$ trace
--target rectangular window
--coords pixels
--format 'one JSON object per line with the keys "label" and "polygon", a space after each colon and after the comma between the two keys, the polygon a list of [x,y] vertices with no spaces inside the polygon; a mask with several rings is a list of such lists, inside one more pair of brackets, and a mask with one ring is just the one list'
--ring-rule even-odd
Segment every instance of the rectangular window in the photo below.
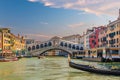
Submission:
{"label": "rectangular window", "polygon": [[101,41],[102,43],[102,39],[101,37]]}
{"label": "rectangular window", "polygon": [[108,44],[108,41],[106,41],[106,44]]}
{"label": "rectangular window", "polygon": [[118,44],[119,40],[117,37],[117,42]]}
{"label": "rectangular window", "polygon": [[115,38],[113,42],[116,43]]}
{"label": "rectangular window", "polygon": [[108,34],[105,36],[108,37]]}
{"label": "rectangular window", "polygon": [[116,34],[118,35],[119,33],[117,30]]}

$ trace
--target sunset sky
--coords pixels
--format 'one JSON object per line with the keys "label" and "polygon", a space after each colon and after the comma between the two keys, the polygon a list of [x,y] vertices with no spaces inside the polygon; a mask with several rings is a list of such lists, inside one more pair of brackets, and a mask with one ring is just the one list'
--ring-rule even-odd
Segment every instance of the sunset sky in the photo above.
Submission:
{"label": "sunset sky", "polygon": [[37,40],[42,40],[40,41],[46,40],[54,36],[66,36],[74,34],[81,34],[88,28],[95,27],[108,24],[109,20],[113,21],[117,19],[118,15],[118,11],[120,7],[120,0],[0,0],[0,27],[6,27],[11,28],[12,32],[12,33],[17,34],[26,35],[30,38],[33,38]]}

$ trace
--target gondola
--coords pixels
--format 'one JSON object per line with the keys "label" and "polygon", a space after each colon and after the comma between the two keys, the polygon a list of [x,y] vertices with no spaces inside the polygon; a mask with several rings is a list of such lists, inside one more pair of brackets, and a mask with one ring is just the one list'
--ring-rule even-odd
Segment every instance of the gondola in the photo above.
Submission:
{"label": "gondola", "polygon": [[98,74],[111,75],[120,76],[120,70],[118,69],[111,69],[109,70],[99,69],[88,65],[78,64],[70,61],[70,58],[68,58],[69,66],[76,69],[85,71]]}

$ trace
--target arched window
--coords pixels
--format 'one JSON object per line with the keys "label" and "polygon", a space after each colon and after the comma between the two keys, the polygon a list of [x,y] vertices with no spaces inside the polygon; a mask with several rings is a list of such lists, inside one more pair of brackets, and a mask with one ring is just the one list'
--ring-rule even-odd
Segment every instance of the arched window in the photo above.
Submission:
{"label": "arched window", "polygon": [[75,45],[74,46],[73,44],[72,49],[75,49]]}
{"label": "arched window", "polygon": [[31,51],[31,47],[28,47],[28,51]]}
{"label": "arched window", "polygon": [[67,43],[66,42],[64,46],[67,47]]}
{"label": "arched window", "polygon": [[52,46],[52,43],[50,42],[49,41],[48,46]]}
{"label": "arched window", "polygon": [[79,50],[79,46],[76,46],[76,50]]}
{"label": "arched window", "polygon": [[35,46],[32,46],[32,50],[35,50]]}
{"label": "arched window", "polygon": [[81,47],[80,50],[83,50],[83,47]]}
{"label": "arched window", "polygon": [[40,48],[43,48],[43,44],[40,44]]}
{"label": "arched window", "polygon": [[39,45],[36,45],[36,49],[39,49]]}
{"label": "arched window", "polygon": [[62,42],[61,41],[60,46],[63,46],[64,43]]}
{"label": "arched window", "polygon": [[70,43],[68,47],[71,48],[72,46]]}
{"label": "arched window", "polygon": [[44,47],[47,47],[47,43],[46,44],[45,42]]}

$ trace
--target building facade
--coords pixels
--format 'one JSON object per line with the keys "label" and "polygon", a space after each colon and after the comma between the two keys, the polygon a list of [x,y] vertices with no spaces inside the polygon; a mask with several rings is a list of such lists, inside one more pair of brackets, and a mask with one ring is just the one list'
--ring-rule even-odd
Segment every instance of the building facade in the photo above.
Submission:
{"label": "building facade", "polygon": [[89,39],[90,46],[91,50],[93,48],[98,48],[99,46],[99,32],[102,30],[104,30],[104,26],[99,26],[101,27],[93,27],[93,32],[90,34]]}
{"label": "building facade", "polygon": [[23,51],[25,48],[25,43],[23,37],[17,36],[16,36],[13,34],[11,32],[9,28],[0,28],[0,45],[1,49],[0,56],[15,56],[17,51]]}
{"label": "building facade", "polygon": [[101,30],[99,32],[99,40],[98,38],[99,44],[99,48],[102,47],[107,47],[106,39],[108,39],[106,37],[107,27],[105,27],[101,28]]}
{"label": "building facade", "polygon": [[84,35],[86,34],[83,34],[80,38],[80,43],[78,44],[80,44],[82,49],[80,50],[84,49],[84,43],[85,39]]}
{"label": "building facade", "polygon": [[0,29],[1,35],[1,44],[2,42],[1,46],[2,48],[1,55],[4,56],[10,56],[12,54],[11,50],[10,37],[10,29],[8,28],[2,28]]}
{"label": "building facade", "polygon": [[0,53],[2,53],[2,32],[0,32]]}
{"label": "building facade", "polygon": [[11,47],[12,53],[13,51],[16,55],[20,55],[25,54],[25,41],[22,35],[21,37],[18,33],[18,36],[15,35],[11,33]]}
{"label": "building facade", "polygon": [[112,22],[109,22],[108,26],[107,24],[107,36],[106,34],[107,40],[107,46],[110,47],[120,47],[120,9],[119,11],[119,15],[118,19]]}
{"label": "building facade", "polygon": [[84,48],[86,49],[90,49],[90,36],[93,32],[93,30],[91,29],[87,29],[87,30],[84,36]]}

